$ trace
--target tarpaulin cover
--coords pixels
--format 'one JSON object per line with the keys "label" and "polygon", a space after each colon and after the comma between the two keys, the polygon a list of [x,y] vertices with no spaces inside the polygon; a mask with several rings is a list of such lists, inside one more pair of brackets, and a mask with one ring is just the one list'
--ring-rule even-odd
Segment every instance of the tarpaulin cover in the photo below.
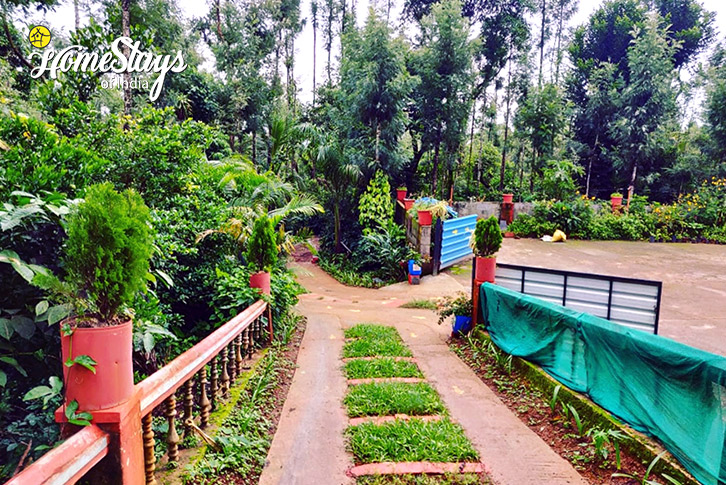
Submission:
{"label": "tarpaulin cover", "polygon": [[636,429],[655,437],[702,483],[708,485],[726,485],[726,358],[693,348],[663,337],[628,328],[598,317],[578,312],[486,282],[481,287],[482,315],[494,343],[504,351],[535,363],[568,387],[588,395],[595,402]]}

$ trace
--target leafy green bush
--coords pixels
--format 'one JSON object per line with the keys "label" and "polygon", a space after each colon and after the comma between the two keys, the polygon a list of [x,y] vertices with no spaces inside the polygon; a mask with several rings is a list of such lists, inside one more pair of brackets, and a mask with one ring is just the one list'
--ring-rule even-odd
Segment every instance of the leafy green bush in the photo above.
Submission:
{"label": "leafy green bush", "polygon": [[359,202],[359,221],[364,233],[376,231],[379,225],[383,225],[392,217],[394,209],[393,203],[391,197],[391,190],[388,178],[380,169],[371,180],[366,190],[362,195]]}
{"label": "leafy green bush", "polygon": [[589,230],[590,239],[609,240],[623,240],[636,241],[646,239],[650,236],[650,231],[643,217],[636,214],[626,213],[622,214],[602,213],[592,218]]}
{"label": "leafy green bush", "polygon": [[408,246],[404,229],[390,219],[382,223],[376,229],[364,234],[354,253],[354,259],[360,270],[370,272],[385,281],[400,281],[406,278],[407,270],[405,264],[409,259],[418,259],[417,253]]}
{"label": "leafy green bush", "polygon": [[68,239],[65,251],[65,266],[68,273],[67,281],[88,299],[92,309],[101,321],[109,321],[116,315],[120,308],[132,302],[136,292],[145,286],[153,240],[149,211],[140,196],[130,189],[120,194],[114,190],[111,184],[107,183],[90,187],[85,200],[68,219]]}
{"label": "leafy green bush", "polygon": [[276,234],[271,220],[265,214],[256,220],[251,235],[249,239],[246,257],[248,264],[253,271],[264,271],[269,272],[277,260],[278,254],[278,250],[276,242]]}
{"label": "leafy green bush", "polygon": [[508,225],[507,230],[512,232],[519,237],[533,237],[538,238],[546,234],[552,234],[555,230],[554,224],[547,221],[541,220],[529,214],[520,214],[512,223]]}
{"label": "leafy green bush", "polygon": [[569,237],[582,238],[588,238],[588,230],[593,214],[593,210],[589,201],[581,197],[570,201],[556,201],[552,200],[534,203],[533,215],[540,223],[547,222],[555,229],[559,229],[565,232]]}
{"label": "leafy green bush", "polygon": [[584,174],[584,169],[581,165],[576,164],[569,160],[550,160],[543,172],[542,187],[546,197],[561,200],[569,200],[574,198],[577,186],[575,180]]}
{"label": "leafy green bush", "polygon": [[494,256],[500,248],[502,243],[502,236],[498,221],[494,215],[486,219],[478,219],[473,236],[473,251],[475,256],[484,258]]}

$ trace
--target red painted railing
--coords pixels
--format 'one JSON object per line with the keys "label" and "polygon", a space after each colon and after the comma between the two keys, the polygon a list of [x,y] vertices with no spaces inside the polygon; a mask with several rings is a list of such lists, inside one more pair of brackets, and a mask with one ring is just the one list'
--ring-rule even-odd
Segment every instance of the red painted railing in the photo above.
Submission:
{"label": "red painted railing", "polygon": [[[165,404],[163,415],[170,426],[166,437],[168,461],[178,460],[178,445],[181,441],[176,430],[176,416],[181,411],[185,436],[208,425],[210,411],[228,395],[230,386],[241,373],[243,360],[250,357],[263,337],[272,341],[272,327],[271,312],[268,304],[260,299],[193,347],[135,386],[134,392],[127,402],[114,408],[93,412],[93,424],[82,429],[10,480],[6,485],[58,485],[75,483],[104,458],[100,473],[106,477],[118,477],[117,483],[128,485],[155,485],[154,433],[152,427],[152,414],[159,405]],[[56,413],[56,419],[61,423],[65,417],[60,409]],[[182,389],[180,403],[177,407],[176,393]],[[268,324],[263,328],[263,316]],[[199,411],[195,417],[194,412],[195,406]]]}

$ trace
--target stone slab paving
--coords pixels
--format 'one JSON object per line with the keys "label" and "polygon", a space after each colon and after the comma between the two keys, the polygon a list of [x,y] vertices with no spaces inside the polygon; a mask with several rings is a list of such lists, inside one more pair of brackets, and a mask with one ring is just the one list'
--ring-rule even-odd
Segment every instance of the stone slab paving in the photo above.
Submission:
{"label": "stone slab paving", "polygon": [[345,391],[345,380],[340,369],[343,365],[340,356],[344,340],[342,329],[364,322],[394,325],[414,354],[416,361],[428,380],[440,394],[454,421],[461,425],[479,453],[488,473],[499,485],[587,484],[577,472],[513,414],[496,396],[445,344],[451,328],[436,325],[437,318],[431,311],[399,308],[400,303],[415,298],[430,298],[450,295],[467,289],[450,276],[424,277],[420,286],[401,284],[378,290],[344,287],[313,264],[300,263],[303,268],[298,280],[311,292],[302,296],[298,308],[308,319],[306,334],[299,355],[299,367],[292,384],[261,480],[265,484],[327,484],[352,483],[345,473],[352,465],[352,457],[345,453],[343,432],[348,422],[341,404]]}

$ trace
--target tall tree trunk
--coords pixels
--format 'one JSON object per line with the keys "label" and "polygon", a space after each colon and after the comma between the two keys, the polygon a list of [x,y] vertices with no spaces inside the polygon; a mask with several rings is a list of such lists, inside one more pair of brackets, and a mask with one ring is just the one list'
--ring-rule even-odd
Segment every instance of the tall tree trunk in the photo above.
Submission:
{"label": "tall tree trunk", "polygon": [[342,248],[340,234],[341,227],[340,212],[339,203],[337,200],[334,204],[334,242],[335,252],[338,253],[342,252]]}
{"label": "tall tree trunk", "polygon": [[[435,197],[437,196],[437,183],[439,164],[440,140],[437,139],[435,146],[435,150],[433,163],[432,184],[432,196]],[[441,137],[437,133],[437,138]]]}
{"label": "tall tree trunk", "polygon": [[560,4],[558,24],[556,47],[556,51],[555,53],[556,57],[555,62],[555,77],[554,81],[555,85],[559,85],[559,80],[560,68],[562,60],[562,49],[561,44],[563,32],[564,24],[564,0],[560,0]]}
{"label": "tall tree trunk", "polygon": [[257,135],[256,130],[253,130],[252,133],[252,159],[253,165],[257,166]]}
{"label": "tall tree trunk", "polygon": [[627,200],[626,208],[630,209],[629,208],[632,197],[634,193],[637,174],[637,161],[635,161],[633,165],[630,182],[628,189]]}
{"label": "tall tree trunk", "polygon": [[79,4],[79,0],[73,0],[74,12],[75,28],[76,32],[80,27],[80,21]]}
{"label": "tall tree trunk", "polygon": [[332,82],[331,69],[331,54],[332,48],[333,26],[334,11],[335,5],[333,0],[326,0],[328,4],[327,35],[327,43],[326,47],[327,51],[327,72],[328,82],[329,86]]}
{"label": "tall tree trunk", "polygon": [[474,132],[475,119],[476,107],[476,98],[474,98],[472,104],[472,114],[470,132],[469,160],[469,165],[471,169],[471,173],[469,179],[469,183],[476,177],[474,168],[473,159]]}
{"label": "tall tree trunk", "polygon": [[591,170],[592,170],[593,159],[595,158],[596,151],[599,144],[599,132],[596,136],[595,144],[589,159],[586,177],[586,197],[589,197],[590,191]]}
{"label": "tall tree trunk", "polygon": [[380,122],[377,122],[376,127],[375,151],[375,163],[376,161],[377,168],[381,168],[380,165],[380,149],[379,151],[380,143],[380,132],[381,134]]}
{"label": "tall tree trunk", "polygon": [[413,155],[411,162],[406,170],[406,185],[409,189],[409,191],[413,191],[414,181],[415,176],[419,164],[424,152],[422,145],[419,144],[415,136],[411,132],[411,140]]}
{"label": "tall tree trunk", "polygon": [[509,60],[507,90],[506,109],[505,116],[504,139],[502,147],[502,157],[500,169],[500,177],[499,188],[500,192],[503,192],[506,166],[506,157],[508,145],[509,123],[511,104],[511,86],[512,64],[512,46],[510,43],[509,56]]}
{"label": "tall tree trunk", "polygon": [[[341,35],[346,32],[347,26],[347,0],[341,0]],[[342,50],[342,45],[341,48]]]}
{"label": "tall tree trunk", "polygon": [[[132,106],[131,91],[131,75],[128,69],[123,74],[123,78],[124,84],[123,88],[124,98],[124,115],[130,115]],[[131,0],[121,0],[122,14],[122,32],[123,36],[130,37],[130,4]],[[130,53],[129,46],[125,43],[122,49],[124,55],[128,58]],[[124,122],[124,129],[128,129],[128,122]]]}
{"label": "tall tree trunk", "polygon": [[312,78],[313,86],[313,105],[315,105],[316,97],[316,67],[317,35],[317,2],[314,0],[311,4],[312,16],[313,38],[313,80]]}
{"label": "tall tree trunk", "polygon": [[545,44],[546,22],[546,0],[542,0],[542,8],[541,13],[542,17],[541,26],[541,33],[539,46],[540,52],[539,74],[538,87],[541,88],[543,77],[544,46]]}
{"label": "tall tree trunk", "polygon": [[222,41],[223,39],[222,31],[221,26],[221,8],[220,1],[222,0],[215,0],[215,5],[216,27],[216,32],[218,37],[218,41]]}

